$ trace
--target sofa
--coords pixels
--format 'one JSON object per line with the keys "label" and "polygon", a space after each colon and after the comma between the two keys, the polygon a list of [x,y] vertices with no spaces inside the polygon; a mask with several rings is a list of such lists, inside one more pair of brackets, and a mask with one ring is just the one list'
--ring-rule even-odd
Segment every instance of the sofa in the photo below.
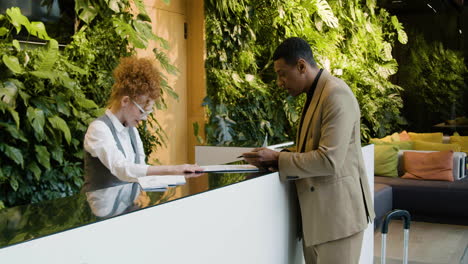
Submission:
{"label": "sofa", "polygon": [[453,152],[453,166],[452,171],[453,181],[432,180],[410,179],[401,177],[405,173],[404,164],[404,153],[408,151],[422,153],[431,153],[436,151],[398,150],[398,177],[381,176],[376,173],[374,180],[374,207],[376,215],[373,227],[378,228],[385,214],[394,209],[403,209],[409,211],[413,220],[438,223],[468,225],[468,197],[467,154],[464,152]]}

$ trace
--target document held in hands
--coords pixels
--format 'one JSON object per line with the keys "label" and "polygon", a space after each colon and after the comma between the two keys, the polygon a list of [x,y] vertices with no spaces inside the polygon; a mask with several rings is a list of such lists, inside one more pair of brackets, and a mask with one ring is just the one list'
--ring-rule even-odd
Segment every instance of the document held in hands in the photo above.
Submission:
{"label": "document held in hands", "polygon": [[243,164],[241,165],[212,165],[200,166],[205,170],[202,172],[255,172],[260,170],[255,166],[247,164]]}
{"label": "document held in hands", "polygon": [[158,175],[156,176],[150,176],[140,177],[139,176],[138,181],[143,190],[164,190],[168,188],[169,187],[177,186],[178,185],[182,185],[186,183],[184,175]]}

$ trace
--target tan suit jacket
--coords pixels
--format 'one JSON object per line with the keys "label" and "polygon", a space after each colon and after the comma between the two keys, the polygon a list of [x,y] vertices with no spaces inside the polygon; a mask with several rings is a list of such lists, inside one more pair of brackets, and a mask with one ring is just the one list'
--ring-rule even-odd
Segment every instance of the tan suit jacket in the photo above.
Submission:
{"label": "tan suit jacket", "polygon": [[373,220],[375,216],[361,150],[360,135],[360,112],[358,103],[350,88],[339,78],[334,77],[324,70],[320,77],[307,111],[303,112],[304,118],[302,127],[299,127],[296,142],[296,150],[300,151],[304,145],[305,153],[293,152],[281,152],[279,158],[279,175],[284,180],[295,180],[301,210],[304,241],[307,247],[350,236],[365,229],[369,221]]}

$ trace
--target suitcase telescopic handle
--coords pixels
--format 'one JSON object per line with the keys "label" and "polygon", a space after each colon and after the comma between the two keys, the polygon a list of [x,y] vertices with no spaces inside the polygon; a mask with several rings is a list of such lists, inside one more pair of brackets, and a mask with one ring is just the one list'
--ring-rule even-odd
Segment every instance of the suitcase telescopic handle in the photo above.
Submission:
{"label": "suitcase telescopic handle", "polygon": [[381,231],[382,235],[381,254],[381,264],[385,264],[386,250],[386,238],[388,231],[388,226],[391,220],[398,218],[403,218],[404,222],[403,226],[404,228],[404,234],[403,257],[403,263],[406,264],[408,263],[408,253],[409,239],[409,235],[410,221],[411,221],[409,212],[405,210],[395,209],[385,215],[382,225],[382,229]]}
{"label": "suitcase telescopic handle", "polygon": [[383,221],[381,233],[383,234],[387,234],[388,232],[388,226],[391,220],[394,219],[403,218],[404,223],[403,224],[404,229],[408,229],[410,228],[410,224],[411,218],[409,212],[405,210],[401,210],[397,209],[386,214],[384,219]]}

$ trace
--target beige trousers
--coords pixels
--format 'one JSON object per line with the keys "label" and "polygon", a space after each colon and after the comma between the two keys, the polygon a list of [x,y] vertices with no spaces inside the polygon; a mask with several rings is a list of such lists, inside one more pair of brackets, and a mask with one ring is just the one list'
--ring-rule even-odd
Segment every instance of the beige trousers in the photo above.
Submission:
{"label": "beige trousers", "polygon": [[307,247],[303,246],[305,261],[308,264],[357,264],[359,261],[364,231],[362,231],[350,236],[336,240],[327,242],[322,244],[314,245]]}

